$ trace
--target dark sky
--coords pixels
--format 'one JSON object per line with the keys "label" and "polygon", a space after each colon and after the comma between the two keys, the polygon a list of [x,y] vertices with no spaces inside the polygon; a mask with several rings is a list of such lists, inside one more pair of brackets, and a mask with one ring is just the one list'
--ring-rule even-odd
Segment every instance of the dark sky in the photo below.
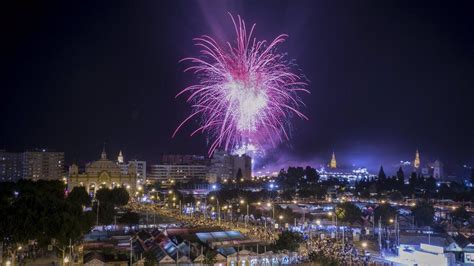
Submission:
{"label": "dark sky", "polygon": [[328,158],[333,149],[343,163],[366,164],[371,167],[413,159],[415,148],[419,149],[426,160],[440,159],[453,165],[472,164],[474,159],[474,74],[474,2],[468,1],[305,1],[17,1],[2,8],[2,77],[0,146],[12,151],[42,147],[65,151],[67,161],[85,161],[97,158],[105,141],[111,154],[121,149],[130,157],[137,157],[153,161],[163,153],[207,153],[205,137],[188,137],[192,127],[185,127],[174,140],[170,137],[174,129],[190,111],[183,98],[173,99],[179,90],[193,82],[191,74],[183,73],[185,65],[177,63],[181,58],[198,53],[191,39],[201,34],[210,34],[221,40],[233,38],[233,29],[226,12],[242,15],[248,23],[257,22],[257,38],[270,39],[281,33],[287,33],[291,37],[281,46],[298,64],[311,82],[309,88],[313,94],[302,96],[307,106],[302,110],[310,117],[309,121],[293,121],[292,140],[271,153],[303,158]]}

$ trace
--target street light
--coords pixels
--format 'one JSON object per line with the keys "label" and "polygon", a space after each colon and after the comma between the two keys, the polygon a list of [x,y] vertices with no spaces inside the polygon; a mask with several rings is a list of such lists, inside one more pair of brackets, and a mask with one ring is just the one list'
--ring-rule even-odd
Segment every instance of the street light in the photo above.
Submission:
{"label": "street light", "polygon": [[270,203],[269,201],[267,204],[267,207],[272,207],[272,219],[275,220],[275,217],[274,204]]}
{"label": "street light", "polygon": [[220,212],[219,202],[218,198],[217,198],[213,196],[212,195],[210,199],[213,200],[215,199],[217,204],[218,216],[218,223],[220,226],[221,221],[221,217]]}
{"label": "street light", "polygon": [[367,248],[367,242],[362,242],[362,246],[364,249]]}
{"label": "street light", "polygon": [[[244,220],[245,224],[245,228],[247,228],[248,221],[249,217],[249,205],[247,201],[246,208],[246,216]],[[244,204],[245,202],[245,200],[241,199],[240,202],[240,204]]]}
{"label": "street light", "polygon": [[332,212],[328,212],[328,214],[331,218],[332,217],[334,213],[335,220],[336,234],[336,240],[337,238],[338,229],[337,226],[337,214]]}

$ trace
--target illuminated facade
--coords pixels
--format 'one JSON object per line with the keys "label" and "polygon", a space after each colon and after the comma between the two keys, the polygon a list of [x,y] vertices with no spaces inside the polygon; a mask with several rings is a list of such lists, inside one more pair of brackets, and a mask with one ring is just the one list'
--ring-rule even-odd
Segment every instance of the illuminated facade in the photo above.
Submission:
{"label": "illuminated facade", "polygon": [[332,156],[330,163],[330,167],[331,169],[335,169],[337,168],[337,164],[335,154],[333,151]]}
{"label": "illuminated facade", "polygon": [[0,150],[0,182],[15,182],[23,178],[23,153],[8,152],[4,150]]}
{"label": "illuminated facade", "polygon": [[182,181],[188,180],[192,178],[205,179],[208,171],[208,165],[182,165],[160,164],[155,165],[150,165],[150,170],[148,174],[148,179],[150,180],[165,181],[169,180]]}
{"label": "illuminated facade", "polygon": [[420,167],[420,155],[418,149],[416,151],[415,159],[413,165],[416,170],[418,170]]}
{"label": "illuminated facade", "polygon": [[64,152],[52,152],[44,150],[40,150],[38,151],[27,151],[23,153],[24,158],[23,167],[23,178],[33,180],[61,180],[64,176]]}
{"label": "illuminated facade", "polygon": [[69,168],[68,191],[70,191],[75,187],[84,186],[90,195],[94,195],[97,190],[103,187],[111,188],[123,186],[129,190],[129,192],[135,192],[137,185],[137,174],[136,167],[132,165],[128,167],[128,173],[124,174],[119,166],[114,162],[108,159],[105,150],[104,150],[101,155],[100,159],[86,165],[84,173],[79,173],[78,166],[74,164]]}
{"label": "illuminated facade", "polygon": [[213,183],[220,181],[224,181],[230,179],[234,179],[239,177],[246,180],[251,179],[252,175],[252,161],[251,157],[245,154],[241,155],[232,155],[222,150],[216,150],[213,155],[210,166],[208,174],[208,182]]}
{"label": "illuminated facade", "polygon": [[343,181],[354,182],[362,180],[368,180],[372,179],[376,177],[377,176],[368,172],[367,168],[362,168],[354,169],[350,171],[334,170],[327,170],[323,168],[322,168],[318,171],[320,176],[321,180],[327,180],[333,178]]}

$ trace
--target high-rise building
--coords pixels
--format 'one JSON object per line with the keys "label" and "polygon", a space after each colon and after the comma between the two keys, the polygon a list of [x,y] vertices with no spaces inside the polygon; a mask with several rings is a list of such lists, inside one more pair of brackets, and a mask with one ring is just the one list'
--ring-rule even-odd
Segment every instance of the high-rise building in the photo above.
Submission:
{"label": "high-rise building", "polygon": [[199,155],[179,154],[166,154],[161,156],[160,164],[165,165],[209,165],[210,161],[206,156]]}
{"label": "high-rise building", "polygon": [[229,179],[233,177],[233,164],[231,156],[223,150],[216,150],[213,154],[207,178],[210,183],[214,183],[223,180]]}
{"label": "high-rise building", "polygon": [[337,164],[335,154],[333,151],[331,160],[330,164],[330,168],[332,169],[336,169],[337,168]]}
{"label": "high-rise building", "polygon": [[245,154],[241,155],[234,155],[231,157],[233,162],[232,174],[233,178],[242,178],[246,180],[250,179],[252,176],[252,171],[251,167],[252,167],[251,161],[251,157]]}
{"label": "high-rise building", "polygon": [[189,180],[194,178],[201,179],[206,179],[208,169],[208,165],[182,165],[160,164],[153,164],[149,166],[149,171],[147,175],[147,180],[165,181],[169,180],[178,181],[184,181]]}
{"label": "high-rise building", "polygon": [[252,164],[251,157],[247,155],[232,155],[222,150],[216,150],[213,155],[210,166],[208,176],[208,182],[213,183],[220,181],[226,181],[224,180],[239,178],[239,174],[241,178],[246,179],[250,179],[252,175]]}
{"label": "high-rise building", "polygon": [[64,152],[53,152],[47,151],[43,149],[39,151],[28,151],[24,153],[23,168],[23,174],[25,179],[38,180],[61,180],[64,176]]}
{"label": "high-rise building", "polygon": [[441,161],[437,160],[433,163],[433,177],[438,180],[443,179],[444,175],[443,168],[443,163]]}
{"label": "high-rise building", "polygon": [[117,165],[120,167],[122,174],[126,175],[129,171],[129,169],[132,165],[136,169],[137,179],[138,182],[142,183],[146,180],[147,176],[146,171],[146,161],[140,161],[136,159],[131,160],[126,163],[125,162],[125,158],[122,152],[123,151],[120,151],[118,156],[117,157]]}
{"label": "high-rise building", "polygon": [[0,150],[0,182],[15,182],[22,178],[23,178],[23,153],[7,152],[4,150]]}
{"label": "high-rise building", "polygon": [[133,165],[136,168],[137,178],[141,182],[145,181],[147,178],[147,168],[146,161],[141,161],[134,159],[132,159],[132,160],[128,162],[129,167]]}

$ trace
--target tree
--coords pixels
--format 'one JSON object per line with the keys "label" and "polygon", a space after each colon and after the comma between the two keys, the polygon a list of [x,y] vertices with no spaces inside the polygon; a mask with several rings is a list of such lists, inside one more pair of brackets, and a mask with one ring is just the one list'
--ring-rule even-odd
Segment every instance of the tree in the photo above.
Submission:
{"label": "tree", "polygon": [[402,171],[402,167],[400,167],[396,174],[397,178],[397,180],[401,180],[403,181],[405,177],[404,174],[403,169]]}
{"label": "tree", "polygon": [[465,205],[454,210],[451,214],[453,218],[456,222],[462,223],[469,219],[470,219],[471,215],[466,210]]}
{"label": "tree", "polygon": [[316,170],[316,169],[313,168],[309,166],[306,166],[305,170],[305,174],[308,182],[311,183],[317,183],[319,179],[319,176]]}
{"label": "tree", "polygon": [[[108,202],[104,202],[100,201],[99,208],[99,223],[102,224],[112,224],[114,221],[116,214],[115,208],[114,205]],[[95,215],[97,212],[97,204],[94,204],[93,211]]]}
{"label": "tree", "polygon": [[236,179],[239,180],[243,177],[242,171],[241,168],[239,168],[236,174]]}
{"label": "tree", "polygon": [[383,166],[381,166],[379,172],[378,176],[378,180],[381,180],[382,181],[386,179],[386,175],[384,171]]}
{"label": "tree", "polygon": [[288,231],[283,231],[280,235],[278,239],[273,246],[273,249],[279,251],[286,250],[294,252],[295,251],[299,248],[299,244],[303,242],[303,238],[301,234],[296,232]]}
{"label": "tree", "polygon": [[337,218],[341,221],[349,223],[351,226],[356,222],[360,221],[361,217],[362,214],[360,209],[354,204],[350,202],[343,202],[345,203],[338,204],[335,212],[337,216]]}
{"label": "tree", "polygon": [[5,240],[4,245],[15,246],[21,244],[25,244],[28,240],[32,239],[37,241],[40,248],[50,244],[52,238],[56,239],[59,245],[68,245],[70,238],[74,243],[81,238],[84,233],[90,230],[92,222],[90,218],[90,212],[84,212],[81,204],[77,202],[64,197],[64,183],[56,181],[40,181],[22,180],[15,184],[7,185],[7,187],[0,186],[0,238]]}
{"label": "tree", "polygon": [[285,189],[280,195],[280,197],[284,200],[291,201],[295,195],[296,194],[294,189]]}
{"label": "tree", "polygon": [[410,186],[414,187],[413,188],[418,185],[417,175],[416,172],[412,172],[411,176],[410,177],[409,182]]}
{"label": "tree", "polygon": [[100,202],[100,204],[105,203],[103,204],[107,203],[113,205],[114,207],[126,205],[127,204],[129,200],[129,196],[128,192],[125,188],[121,187],[116,187],[111,190],[107,188],[103,188],[99,189],[96,193],[96,197]]}
{"label": "tree", "polygon": [[130,225],[135,225],[139,223],[140,218],[138,213],[129,211],[125,213],[118,219],[119,223]]}
{"label": "tree", "polygon": [[417,203],[415,207],[412,208],[412,213],[414,217],[414,220],[417,226],[427,226],[432,224],[435,212],[433,206],[427,202],[423,201]]}
{"label": "tree", "polygon": [[91,202],[91,199],[85,188],[86,187],[74,187],[72,191],[68,194],[67,200],[75,204],[81,205],[84,206],[90,206]]}
{"label": "tree", "polygon": [[374,211],[374,214],[375,222],[379,222],[378,221],[380,218],[382,222],[383,223],[387,225],[389,223],[390,219],[394,219],[397,212],[396,208],[387,203],[386,204],[382,204],[376,207]]}
{"label": "tree", "polygon": [[145,261],[144,265],[147,266],[154,266],[158,265],[157,259],[156,258],[156,254],[155,256],[154,252],[149,250],[150,251],[145,251],[143,254]]}
{"label": "tree", "polygon": [[125,188],[121,187],[116,187],[111,190],[111,195],[110,193],[111,199],[111,203],[115,205],[116,206],[123,206],[127,204],[129,200],[130,197],[128,192]]}

